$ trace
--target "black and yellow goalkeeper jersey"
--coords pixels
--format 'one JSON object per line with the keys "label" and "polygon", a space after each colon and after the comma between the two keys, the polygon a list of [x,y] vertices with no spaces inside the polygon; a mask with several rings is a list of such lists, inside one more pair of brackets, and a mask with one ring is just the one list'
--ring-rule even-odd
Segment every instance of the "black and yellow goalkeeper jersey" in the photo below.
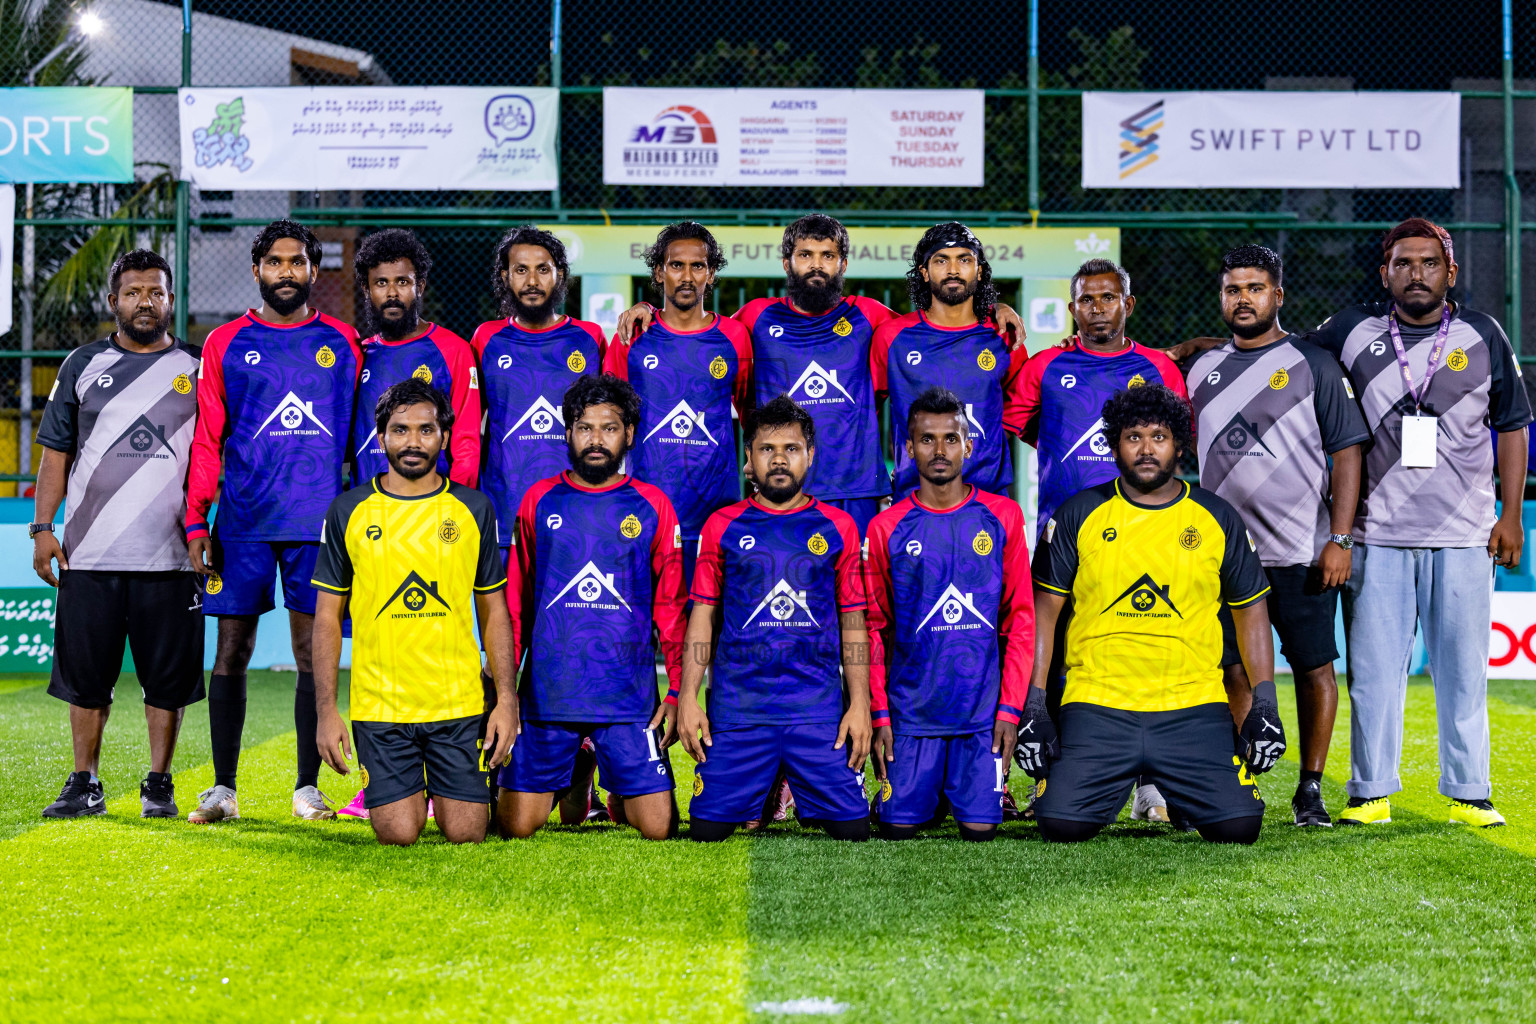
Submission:
{"label": "black and yellow goalkeeper jersey", "polygon": [[1046,526],[1032,566],[1035,586],[1072,597],[1072,614],[1065,642],[1066,685],[1062,703],[1079,702],[1132,711],[1167,711],[1226,701],[1221,664],[1223,644],[1219,613],[1223,602],[1239,608],[1265,597],[1270,587],[1238,512],[1212,492],[1184,484],[1178,498],[1157,507],[1134,504],[1123,495],[1118,479],[1081,491],[1061,506]]}
{"label": "black and yellow goalkeeper jersey", "polygon": [[436,493],[406,498],[384,491],[376,478],[334,499],[325,518],[313,583],[324,591],[349,595],[353,645],[349,714],[356,721],[411,723],[444,721],[481,714],[484,709],[480,653],[475,629],[474,594],[502,590],[507,580],[498,549],[495,513],[488,499],[478,491],[447,481]]}

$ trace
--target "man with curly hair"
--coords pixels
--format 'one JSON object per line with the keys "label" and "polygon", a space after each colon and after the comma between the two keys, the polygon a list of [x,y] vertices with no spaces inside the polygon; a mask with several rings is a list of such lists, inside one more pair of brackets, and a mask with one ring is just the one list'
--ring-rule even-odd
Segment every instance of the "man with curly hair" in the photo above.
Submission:
{"label": "man with curly hair", "polygon": [[1021,433],[1023,423],[1005,424],[1005,410],[1019,407],[1022,371],[1029,355],[1024,347],[1000,345],[993,318],[997,295],[981,241],[961,222],[934,224],[917,243],[907,280],[914,312],[882,324],[874,333],[870,357],[870,372],[877,398],[889,396],[895,464],[893,495],[898,501],[918,488],[918,472],[907,445],[908,411],[916,397],[931,387],[943,387],[963,400],[973,449],[965,464],[965,481],[992,493],[1006,495],[1014,476],[1006,430]]}
{"label": "man with curly hair", "polygon": [[[1120,476],[1070,497],[1047,522],[1033,565],[1037,630],[1034,672],[1019,725],[1016,758],[1023,769],[1047,783],[1033,805],[1043,836],[1053,842],[1089,840],[1116,817],[1131,781],[1143,776],[1159,787],[1174,807],[1209,841],[1251,844],[1258,838],[1264,805],[1249,773],[1268,771],[1285,752],[1285,738],[1274,689],[1272,639],[1265,599],[1270,588],[1243,521],[1227,501],[1174,477],[1177,460],[1192,444],[1192,416],[1187,400],[1163,385],[1122,390],[1103,405],[1102,418]],[[1232,610],[1239,648],[1254,692],[1236,747],[1221,665],[1223,633],[1219,615],[1224,602]],[[1069,597],[1075,606],[1065,642],[1066,679],[1057,728],[1047,711],[1046,691],[1057,620]]]}

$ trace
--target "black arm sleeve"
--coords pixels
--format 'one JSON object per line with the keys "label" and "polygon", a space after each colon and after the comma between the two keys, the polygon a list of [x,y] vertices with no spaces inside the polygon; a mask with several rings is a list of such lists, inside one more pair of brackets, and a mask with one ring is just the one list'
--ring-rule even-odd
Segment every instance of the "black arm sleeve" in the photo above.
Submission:
{"label": "black arm sleeve", "polygon": [[1532,410],[1517,358],[1503,329],[1490,316],[1486,333],[1486,343],[1489,351],[1491,375],[1488,412],[1489,424],[1494,430],[1502,433],[1516,431],[1532,422]]}
{"label": "black arm sleeve", "polygon": [[80,348],[67,357],[61,366],[45,407],[36,437],[38,445],[67,453],[75,452],[78,444],[79,399],[76,388],[81,373],[90,360],[90,355]]}
{"label": "black arm sleeve", "polygon": [[1078,568],[1078,533],[1089,512],[1104,500],[1091,492],[1081,492],[1062,505],[1047,524],[1033,558],[1032,573],[1034,585],[1061,594],[1071,594]]}
{"label": "black arm sleeve", "polygon": [[475,590],[480,593],[488,593],[505,587],[507,582],[506,566],[502,561],[499,548],[497,518],[490,501],[478,492],[471,492],[473,498],[479,498],[469,502],[480,535],[480,543],[475,581]]}
{"label": "black arm sleeve", "polygon": [[326,591],[345,594],[350,591],[353,578],[353,569],[345,538],[347,521],[356,504],[344,494],[333,501],[324,520],[312,583]]}
{"label": "black arm sleeve", "polygon": [[1270,589],[1268,579],[1246,528],[1236,510],[1223,501],[1219,506],[1210,507],[1220,523],[1226,539],[1221,569],[1223,600],[1231,607],[1243,607],[1267,595]]}
{"label": "black arm sleeve", "polygon": [[1342,367],[1331,355],[1313,346],[1300,346],[1306,358],[1314,380],[1314,407],[1324,449],[1329,454],[1369,440],[1371,435],[1353,394],[1352,387]]}

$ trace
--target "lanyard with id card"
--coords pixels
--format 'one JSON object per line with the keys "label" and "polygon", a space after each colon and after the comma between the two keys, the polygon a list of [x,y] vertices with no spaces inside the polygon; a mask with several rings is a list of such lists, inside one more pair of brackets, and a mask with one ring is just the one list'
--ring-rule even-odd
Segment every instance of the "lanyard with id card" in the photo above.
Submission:
{"label": "lanyard with id card", "polygon": [[1437,436],[1438,418],[1422,413],[1422,402],[1428,390],[1447,341],[1450,323],[1450,306],[1448,302],[1443,305],[1441,319],[1436,340],[1428,356],[1425,377],[1419,389],[1415,390],[1412,375],[1393,306],[1388,313],[1388,326],[1396,357],[1409,395],[1414,401],[1414,411],[1403,415],[1401,423],[1400,444],[1400,463],[1406,468],[1434,468],[1437,464]]}

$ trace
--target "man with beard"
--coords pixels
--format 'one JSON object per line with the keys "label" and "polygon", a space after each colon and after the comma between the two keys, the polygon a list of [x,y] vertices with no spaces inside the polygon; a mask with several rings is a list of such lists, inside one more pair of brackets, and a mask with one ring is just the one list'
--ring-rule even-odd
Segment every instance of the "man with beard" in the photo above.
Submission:
{"label": "man with beard", "polygon": [[[177,817],[170,769],[185,706],[203,699],[203,621],[197,576],[189,571],[184,530],[186,477],[197,406],[197,368],[200,350],[168,335],[174,301],[171,266],[155,252],[134,250],[118,258],[111,267],[107,297],[117,328],[108,338],[77,348],[63,361],[36,437],[44,452],[38,470],[35,519],[30,529],[34,544],[34,569],[44,582],[59,589],[52,679],[47,692],[68,704],[75,766],[57,800],[41,812],[48,818],[69,818],[106,813],[104,786],[98,774],[102,739],[127,643],[132,646],[148,730],[151,765],[140,787],[142,817]],[[62,547],[54,532],[53,519],[68,490]]]}
{"label": "man with beard", "polygon": [[[1245,245],[1226,253],[1221,265],[1221,311],[1233,335],[1230,342],[1201,356],[1189,370],[1189,394],[1195,411],[1201,485],[1231,503],[1244,518],[1269,582],[1268,611],[1294,675],[1300,733],[1301,775],[1292,803],[1295,825],[1328,827],[1332,825],[1320,790],[1336,713],[1337,689],[1333,663],[1338,656],[1334,635],[1338,590],[1350,577],[1351,530],[1359,494],[1362,444],[1370,437],[1341,367],[1329,354],[1286,332],[1277,321],[1284,298],[1281,256],[1260,245]],[[1239,658],[1228,655],[1223,658],[1234,720],[1241,722],[1248,712],[1250,685]],[[1235,648],[1230,617],[1224,617],[1228,650]]]}
{"label": "man with beard", "polygon": [[[858,841],[870,836],[863,774],[872,735],[859,531],[849,514],[805,494],[802,488],[816,456],[816,428],[810,416],[783,394],[750,413],[743,429],[756,496],[716,512],[705,524],[691,595],[694,605],[687,628],[681,690],[667,699],[678,704],[674,734],[697,764],[690,813],[692,840],[718,842],[758,814],[781,768],[793,786],[802,823],[822,826],[834,838]],[[698,700],[705,670],[711,675],[707,715]]]}
{"label": "man with beard", "polygon": [[882,839],[907,839],[935,818],[941,799],[951,807],[963,840],[990,841],[1002,819],[1006,767],[1011,761],[1034,655],[1034,618],[1025,519],[1017,503],[962,480],[974,446],[964,400],[953,392],[934,386],[906,403],[905,454],[919,476],[917,490],[876,517],[869,530],[865,569],[875,771],[882,782],[877,813]]}
{"label": "man with beard", "polygon": [[445,449],[438,471],[467,486],[475,486],[480,468],[481,400],[474,352],[466,341],[440,325],[421,320],[422,305],[432,264],[431,256],[413,232],[402,229],[388,229],[369,236],[358,245],[354,261],[356,282],[366,301],[365,331],[370,335],[362,344],[363,364],[351,437],[355,481],[360,484],[388,469],[372,412],[381,394],[392,385],[413,376],[449,394],[458,429],[453,434],[450,448]]}
{"label": "man with beard", "polygon": [[[328,510],[313,582],[320,590],[315,626],[318,723],[314,740],[329,766],[346,776],[352,748],[336,704],[344,613],[354,607],[350,711],[365,802],[379,843],[408,846],[419,838],[432,800],[438,828],[450,843],[480,843],[488,830],[489,774],[504,759],[518,736],[512,634],[505,603],[506,576],[499,558],[494,511],[485,495],[443,477],[436,469],[441,449],[452,436],[454,416],[443,393],[420,379],[410,378],[385,390],[375,408],[376,427],[385,447],[388,470],[335,499]],[[482,687],[475,618],[480,620],[496,693],[493,706]]]}
{"label": "man with beard", "polygon": [[[1120,476],[1071,497],[1047,522],[1033,565],[1037,629],[1033,677],[1020,721],[1016,759],[1030,775],[1049,778],[1034,807],[1045,839],[1069,843],[1091,838],[1116,817],[1131,781],[1141,775],[1160,787],[1207,841],[1250,844],[1259,836],[1264,804],[1249,773],[1268,771],[1286,750],[1274,687],[1271,631],[1264,599],[1270,589],[1238,512],[1218,496],[1175,479],[1176,461],[1192,442],[1189,405],[1182,396],[1160,384],[1123,390],[1103,405],[1102,418]],[[1223,639],[1219,614],[1224,602],[1231,607],[1248,678],[1255,681],[1250,709],[1240,726],[1241,755],[1234,753],[1233,725],[1220,666]],[[1046,687],[1060,613],[1070,596],[1075,606],[1065,645],[1066,681],[1057,728],[1047,710]]]}
{"label": "man with beard", "polygon": [[[214,785],[203,792],[188,821],[211,823],[239,816],[236,783],[246,704],[246,671],[253,651],[258,617],[274,607],[274,581],[280,569],[297,673],[294,713],[298,742],[293,814],[310,821],[335,817],[317,786],[321,755],[310,740],[316,727],[311,648],[316,595],[311,581],[325,512],[342,490],[343,465],[362,356],[353,328],[307,304],[322,256],[320,242],[307,227],[282,219],[262,228],[252,245],[252,271],[264,305],[212,331],[203,349],[198,395],[199,415],[192,448],[188,487],[187,534],[192,567],[206,577],[204,613],[219,616],[217,655],[208,690]],[[210,536],[208,512],[218,496],[218,518]]]}
{"label": "man with beard", "polygon": [[[880,449],[878,418],[870,373],[870,349],[874,329],[896,315],[880,302],[861,296],[844,297],[843,288],[849,253],[848,231],[839,221],[823,214],[809,214],[791,223],[784,231],[780,252],[786,279],[784,297],[752,300],[733,316],[748,329],[754,357],[754,399],[761,404],[782,393],[814,413],[822,435],[839,439],[827,447],[806,486],[821,501],[846,511],[856,522],[861,536],[889,490]],[[1000,333],[1011,332],[1010,346],[1024,346],[1024,326],[1010,306],[998,304],[993,314]],[[623,338],[652,324],[655,310],[641,303],[622,314],[617,331]]]}
{"label": "man with beard", "polygon": [[677,818],[672,775],[659,726],[672,715],[657,693],[654,632],[659,639],[672,693],[677,690],[682,658],[684,594],[678,521],[663,491],[618,472],[634,443],[641,402],[631,385],[610,374],[583,376],[565,394],[562,406],[570,470],[530,486],[517,513],[508,594],[514,638],[514,660],[525,649],[529,656],[521,687],[522,732],[508,765],[500,770],[497,822],[506,837],[528,837],[546,823],[557,795],[571,784],[579,750],[589,738],[605,787],[623,804],[625,820],[649,840],[674,835]]}
{"label": "man with beard", "polygon": [[[563,396],[576,379],[603,367],[604,335],[600,325],[570,318],[561,313],[568,286],[569,263],[565,247],[554,234],[530,224],[512,229],[501,238],[492,257],[492,289],[502,318],[479,325],[471,340],[483,374],[486,433],[481,487],[496,508],[505,565],[514,533],[516,513],[527,490],[537,481],[560,473],[567,465],[566,439],[560,423]],[[595,763],[589,750],[583,750],[570,796],[561,802],[562,822],[577,823],[594,814],[591,778]]]}
{"label": "man with beard", "polygon": [[751,342],[741,323],[709,313],[704,305],[726,260],[713,235],[701,223],[681,222],[664,228],[643,255],[654,287],[666,302],[650,329],[631,341],[617,334],[607,349],[604,368],[635,386],[641,402],[641,415],[629,468],[635,477],[659,487],[673,504],[682,530],[684,580],[691,580],[700,533],[705,520],[718,509],[742,497],[731,409],[743,416],[750,404]]}
{"label": "man with beard", "polygon": [[1019,433],[1023,423],[1004,423],[1005,410],[1015,411],[1022,405],[1021,372],[1029,355],[1023,346],[1009,350],[1001,346],[991,319],[997,303],[991,268],[979,239],[961,222],[937,223],[924,234],[915,249],[907,283],[915,312],[884,323],[874,333],[870,357],[870,371],[877,398],[889,394],[895,467],[893,494],[899,501],[920,485],[906,433],[909,408],[916,397],[930,387],[942,387],[961,397],[973,451],[965,460],[966,481],[994,494],[1006,494],[1014,478],[1006,428]]}

